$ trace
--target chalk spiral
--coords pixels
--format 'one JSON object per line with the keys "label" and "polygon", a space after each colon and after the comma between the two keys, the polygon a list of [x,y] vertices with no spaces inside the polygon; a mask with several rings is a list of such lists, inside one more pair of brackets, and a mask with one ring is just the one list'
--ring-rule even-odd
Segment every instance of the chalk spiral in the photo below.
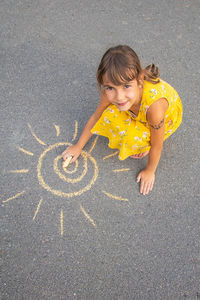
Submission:
{"label": "chalk spiral", "polygon": [[[72,144],[65,142],[61,143],[57,143],[48,147],[40,156],[38,161],[37,172],[38,179],[41,186],[48,191],[58,196],[68,198],[75,196],[78,196],[85,192],[89,190],[96,180],[98,175],[98,168],[97,164],[95,160],[91,155],[92,154],[85,152],[87,151],[82,151],[78,159],[74,164],[75,165],[74,169],[70,170],[69,169],[62,166],[63,164],[61,163],[62,157],[61,155],[57,155],[57,156],[54,160],[53,164],[53,168],[56,175],[65,183],[73,184],[81,181],[88,171],[88,159],[89,159],[93,166],[93,176],[89,183],[84,187],[83,188],[76,191],[67,193],[58,189],[52,188],[46,181],[43,177],[42,173],[43,161],[46,155],[51,151],[56,148],[63,146],[69,146]],[[76,178],[70,178],[69,175],[77,172],[79,167],[79,159],[83,158],[83,170],[81,174]]]}

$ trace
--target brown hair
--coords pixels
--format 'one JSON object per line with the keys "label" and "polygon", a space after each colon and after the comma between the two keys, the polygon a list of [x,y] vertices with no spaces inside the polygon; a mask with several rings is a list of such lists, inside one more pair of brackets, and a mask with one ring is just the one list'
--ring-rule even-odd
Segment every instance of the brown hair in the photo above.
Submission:
{"label": "brown hair", "polygon": [[106,74],[109,81],[110,81],[115,85],[120,85],[123,83],[131,81],[135,79],[139,82],[142,74],[143,79],[153,83],[154,84],[159,83],[158,77],[160,76],[158,68],[153,64],[148,66],[144,69],[142,69],[140,61],[137,55],[133,49],[126,45],[117,45],[119,46],[109,48],[105,53],[102,58],[97,71],[97,80],[99,88],[103,85],[103,76]]}

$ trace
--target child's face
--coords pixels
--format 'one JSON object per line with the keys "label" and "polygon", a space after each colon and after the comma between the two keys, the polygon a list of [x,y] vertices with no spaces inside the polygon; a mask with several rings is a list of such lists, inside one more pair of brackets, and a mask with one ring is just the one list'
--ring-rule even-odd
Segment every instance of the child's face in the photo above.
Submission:
{"label": "child's face", "polygon": [[120,111],[125,111],[130,110],[132,106],[136,106],[139,105],[142,99],[142,89],[139,85],[136,79],[123,84],[118,86],[114,85],[105,77],[103,77],[103,86],[104,92],[108,101],[113,104],[117,106]]}

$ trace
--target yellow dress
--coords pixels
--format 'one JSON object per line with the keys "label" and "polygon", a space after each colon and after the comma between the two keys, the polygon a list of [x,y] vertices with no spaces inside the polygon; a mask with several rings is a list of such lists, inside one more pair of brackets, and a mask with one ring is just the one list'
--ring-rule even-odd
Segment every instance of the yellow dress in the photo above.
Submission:
{"label": "yellow dress", "polygon": [[165,115],[165,131],[164,140],[170,136],[180,126],[182,119],[182,104],[178,94],[172,86],[160,79],[159,84],[153,84],[147,81],[144,81],[143,90],[143,95],[139,111],[138,116],[134,118],[129,111],[119,111],[117,107],[112,104],[107,107],[100,118],[94,126],[91,131],[94,134],[105,136],[110,140],[108,146],[113,149],[119,149],[119,159],[123,160],[132,155],[145,152],[150,150],[150,129],[146,117],[146,113],[148,109],[154,102],[160,98],[166,98],[169,105]]}

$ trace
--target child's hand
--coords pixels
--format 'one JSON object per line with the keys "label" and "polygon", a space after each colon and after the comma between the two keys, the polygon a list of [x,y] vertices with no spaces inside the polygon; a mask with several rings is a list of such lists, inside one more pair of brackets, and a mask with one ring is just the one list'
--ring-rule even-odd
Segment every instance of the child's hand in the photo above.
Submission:
{"label": "child's hand", "polygon": [[147,195],[153,188],[154,183],[155,179],[155,175],[154,172],[150,171],[146,169],[144,169],[138,174],[137,178],[137,182],[141,181],[140,186],[140,191],[143,195]]}
{"label": "child's hand", "polygon": [[67,157],[71,156],[73,157],[71,161],[69,162],[71,163],[75,162],[77,158],[78,158],[80,154],[82,149],[76,144],[71,146],[70,146],[67,148],[66,149],[62,154],[63,160],[66,160]]}

